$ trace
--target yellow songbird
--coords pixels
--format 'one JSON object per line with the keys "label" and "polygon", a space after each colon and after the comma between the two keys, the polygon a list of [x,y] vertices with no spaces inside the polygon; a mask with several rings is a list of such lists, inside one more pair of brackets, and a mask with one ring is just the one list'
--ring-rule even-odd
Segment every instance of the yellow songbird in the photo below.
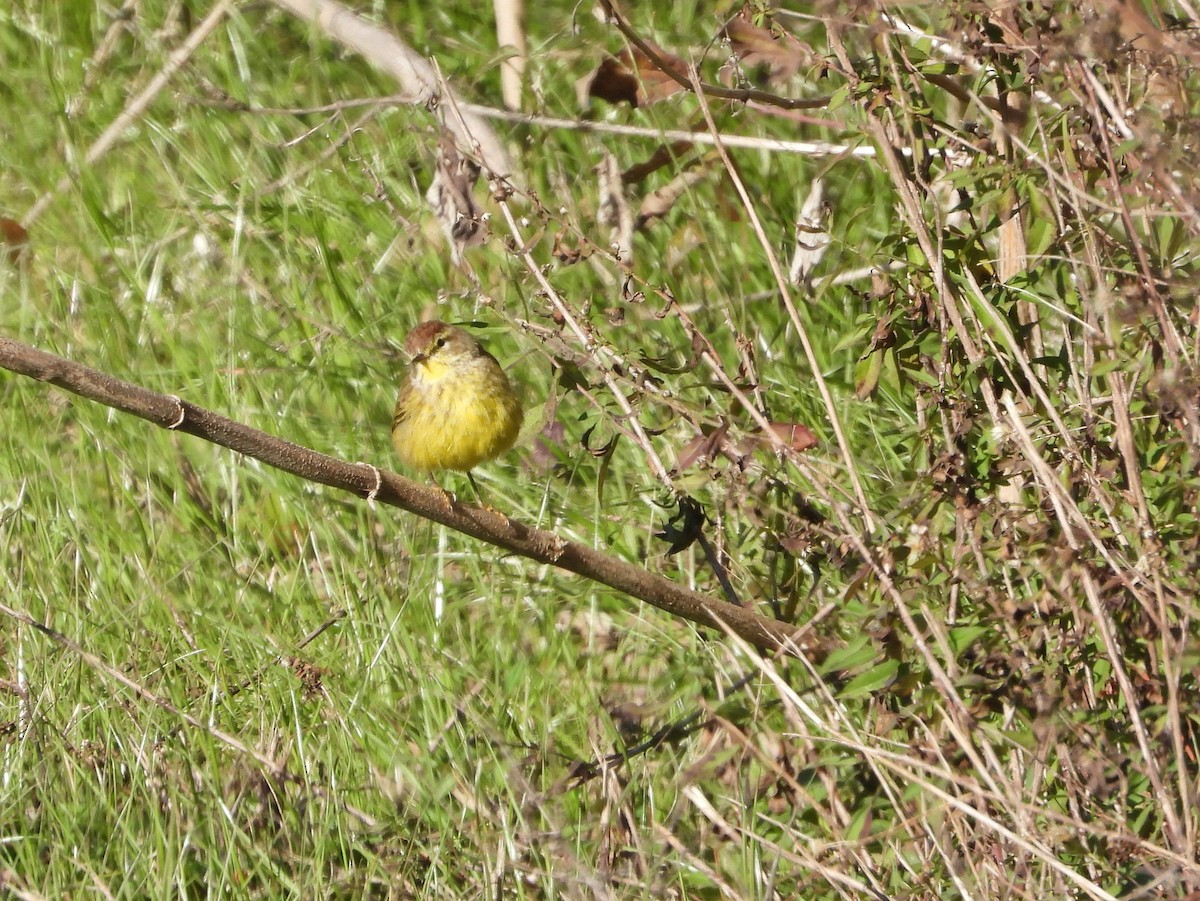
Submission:
{"label": "yellow songbird", "polygon": [[493,459],[513,447],[522,426],[523,414],[522,404],[498,361],[464,330],[439,321],[427,321],[412,329],[403,344],[412,361],[402,381],[393,416],[391,431],[393,444],[401,461],[410,468],[423,471],[454,470],[466,472],[478,496],[479,492],[469,471],[479,464]]}

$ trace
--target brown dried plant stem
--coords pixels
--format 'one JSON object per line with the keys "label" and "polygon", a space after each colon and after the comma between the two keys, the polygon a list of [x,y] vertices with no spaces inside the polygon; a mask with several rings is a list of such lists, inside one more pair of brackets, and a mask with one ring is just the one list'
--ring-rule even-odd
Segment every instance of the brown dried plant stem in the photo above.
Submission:
{"label": "brown dried plant stem", "polygon": [[80,396],[139,417],[164,428],[184,432],[231,449],[293,475],[396,506],[508,551],[597,581],[675,616],[706,626],[729,631],[758,648],[799,655],[798,628],[687,589],[666,578],[548,531],[536,529],[483,508],[457,503],[448,506],[444,493],[366,464],[345,462],[271,435],[171,396],[161,394],[0,336],[0,367],[55,385]]}

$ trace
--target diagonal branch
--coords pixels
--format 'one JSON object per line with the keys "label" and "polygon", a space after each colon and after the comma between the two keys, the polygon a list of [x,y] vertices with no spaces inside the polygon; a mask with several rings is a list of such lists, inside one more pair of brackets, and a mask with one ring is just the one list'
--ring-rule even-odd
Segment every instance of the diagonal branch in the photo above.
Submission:
{"label": "diagonal branch", "polygon": [[448,504],[444,493],[363,463],[347,463],[258,430],[172,396],[164,395],[0,336],[0,367],[55,385],[80,396],[139,417],[164,428],[184,432],[231,449],[286,472],[412,512],[512,553],[597,581],[676,616],[709,627],[728,630],[758,648],[799,655],[814,642],[800,643],[796,627],[703,595],[625,561],[485,509],[460,503]]}

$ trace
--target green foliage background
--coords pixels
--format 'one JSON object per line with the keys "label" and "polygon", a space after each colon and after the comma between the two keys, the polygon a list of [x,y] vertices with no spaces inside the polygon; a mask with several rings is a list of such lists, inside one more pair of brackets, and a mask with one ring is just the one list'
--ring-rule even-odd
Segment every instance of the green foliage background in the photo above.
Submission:
{"label": "green foliage background", "polygon": [[[82,164],[87,149],[209,10],[201,4],[147,0],[124,9],[75,1],[0,7],[0,213],[17,220],[64,177],[70,184],[30,229],[30,248],[0,268],[0,333],[346,459],[392,467],[387,430],[406,331],[425,317],[471,322],[520,384],[532,414],[556,423],[552,447],[525,446],[479,473],[493,506],[721,597],[726,589],[761,613],[811,625],[805,661],[771,660],[595,586],[14,376],[0,377],[0,594],[73,644],[65,645],[7,617],[0,632],[0,884],[20,897],[325,897],[1133,897],[1181,897],[1200,889],[1197,855],[1198,324],[1195,45],[1184,8],[1047,4],[993,12],[980,5],[829,6],[820,17],[750,5],[750,21],[803,42],[798,76],[780,81],[749,65],[731,83],[794,97],[831,95],[813,124],[740,103],[708,102],[722,133],[911,150],[893,173],[879,159],[731,150],[770,249],[788,266],[799,209],[815,176],[825,178],[831,245],[790,317],[752,222],[719,155],[697,144],[627,189],[630,204],[700,166],[706,172],[662,218],[638,232],[631,267],[612,258],[593,171],[607,151],[628,171],[662,143],[605,132],[496,122],[524,177],[514,237],[480,187],[490,237],[457,268],[423,196],[434,172],[438,127],[419,107],[326,105],[394,93],[387,78],[269,4],[240,5],[102,161]],[[500,50],[477,4],[363,4],[358,11],[435,58],[444,77],[471,99],[498,107]],[[617,30],[565,3],[529,10],[528,108],[550,116],[580,117],[575,82],[625,45]],[[720,80],[730,49],[715,38],[737,6],[631,11],[633,29]],[[705,130],[697,98],[685,92],[637,109],[594,102],[594,123]],[[819,443],[803,453],[776,452],[698,349],[702,347],[769,422],[808,426]],[[548,280],[588,330],[589,347],[567,332],[515,248],[530,245]],[[998,275],[1000,222],[1018,207],[1029,265],[1007,280]],[[669,551],[683,493],[700,505],[703,540]],[[662,730],[663,742],[616,767],[587,767]],[[1005,133],[979,99],[1025,97]],[[683,467],[675,462],[723,427],[727,442]],[[120,684],[117,671],[169,704],[169,711]],[[933,35],[982,64],[975,72]]]}

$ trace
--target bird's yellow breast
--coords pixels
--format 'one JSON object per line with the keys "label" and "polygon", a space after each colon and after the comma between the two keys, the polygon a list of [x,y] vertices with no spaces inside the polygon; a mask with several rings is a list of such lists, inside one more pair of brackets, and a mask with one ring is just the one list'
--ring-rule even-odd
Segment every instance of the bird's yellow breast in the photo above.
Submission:
{"label": "bird's yellow breast", "polygon": [[480,463],[494,458],[511,448],[519,434],[523,417],[521,406],[504,372],[491,357],[485,355],[464,366],[433,359],[424,360],[410,371],[401,390],[393,419],[392,442],[401,460],[409,467],[424,471],[444,469],[468,471]]}

